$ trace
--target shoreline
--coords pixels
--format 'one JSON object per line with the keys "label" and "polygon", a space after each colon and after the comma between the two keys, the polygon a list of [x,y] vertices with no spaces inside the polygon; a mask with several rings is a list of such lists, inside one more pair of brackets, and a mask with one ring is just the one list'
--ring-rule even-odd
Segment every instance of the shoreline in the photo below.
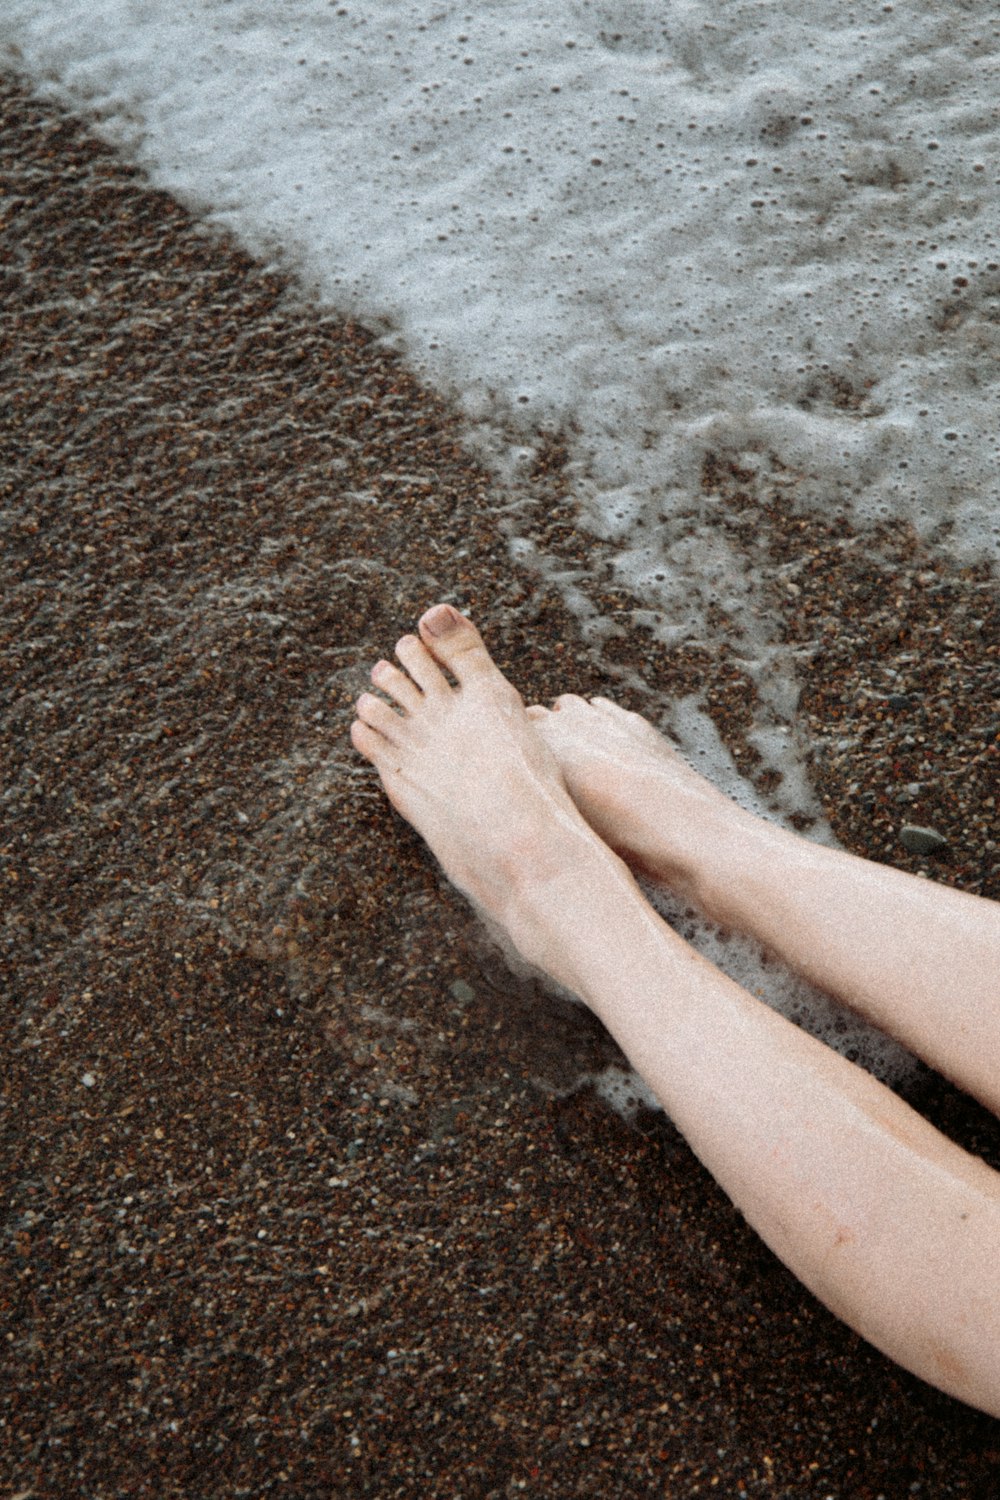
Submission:
{"label": "shoreline", "polygon": [[[344,741],[352,703],[373,661],[435,597],[472,609],[500,663],[529,699],[614,689],[628,707],[699,690],[740,766],[752,772],[751,687],[733,652],[665,648],[639,629],[592,648],[554,590],[512,563],[487,474],[466,454],[458,419],[363,328],[297,306],[289,285],[198,225],[72,119],[3,84],[7,321],[0,371],[8,419],[3,472],[5,879],[3,1175],[8,1187],[0,1475],[14,1494],[110,1496],[600,1496],[992,1497],[1000,1486],[1000,1428],[894,1368],[821,1309],[758,1242],[661,1116],[626,1125],[577,1082],[617,1056],[591,1016],[511,975]],[[774,608],[790,642],[820,642],[799,707],[826,812],[846,847],[994,896],[1000,893],[995,806],[1000,608],[987,578],[891,529],[859,549],[839,518],[807,518],[732,472],[705,472],[723,524],[749,555],[803,559]],[[578,530],[555,441],[529,481],[538,535],[626,618],[638,603],[609,585],[601,547]],[[929,1075],[918,1084],[922,1109],[999,1165],[1000,1125]],[[938,827],[949,845],[934,861],[899,849],[901,818]],[[899,658],[896,700],[880,669]]]}

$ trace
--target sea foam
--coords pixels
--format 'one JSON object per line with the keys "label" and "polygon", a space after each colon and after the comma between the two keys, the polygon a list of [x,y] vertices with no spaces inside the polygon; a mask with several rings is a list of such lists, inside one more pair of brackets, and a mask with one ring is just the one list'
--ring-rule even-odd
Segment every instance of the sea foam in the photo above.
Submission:
{"label": "sea foam", "polygon": [[413,360],[459,395],[471,414],[576,428],[582,483],[595,513],[641,516],[693,486],[704,452],[776,451],[820,504],[849,503],[863,516],[906,515],[926,531],[953,522],[957,546],[978,555],[996,551],[1000,269],[995,92],[999,24],[979,7],[861,5],[822,13],[809,3],[716,5],[552,0],[528,10],[497,0],[472,9],[410,0],[364,4],[242,0],[6,0],[0,46],[39,81],[98,112],[103,128],[162,183],[261,252],[279,253],[324,299],[392,325]]}

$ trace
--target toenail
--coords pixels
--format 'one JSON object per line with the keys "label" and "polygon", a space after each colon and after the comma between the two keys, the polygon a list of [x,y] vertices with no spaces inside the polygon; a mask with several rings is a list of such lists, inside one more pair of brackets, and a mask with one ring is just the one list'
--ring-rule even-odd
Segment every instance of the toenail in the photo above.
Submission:
{"label": "toenail", "polygon": [[424,626],[431,635],[440,637],[449,633],[462,623],[462,616],[451,605],[439,605],[428,612],[424,619]]}

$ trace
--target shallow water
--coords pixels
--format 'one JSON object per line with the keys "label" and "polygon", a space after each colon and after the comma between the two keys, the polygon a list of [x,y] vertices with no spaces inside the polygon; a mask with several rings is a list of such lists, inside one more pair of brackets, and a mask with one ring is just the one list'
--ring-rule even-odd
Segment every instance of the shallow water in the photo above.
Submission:
{"label": "shallow water", "polygon": [[[777,492],[792,506],[850,513],[857,522],[905,518],[962,557],[996,556],[1000,259],[994,83],[1000,28],[976,9],[942,13],[932,2],[817,17],[805,0],[778,7],[592,3],[551,0],[528,15],[496,2],[471,12],[414,1],[366,6],[198,1],[180,8],[160,0],[9,0],[0,23],[0,48],[44,90],[98,114],[103,133],[180,200],[293,271],[312,299],[380,325],[413,365],[462,403],[474,438],[513,493],[553,432],[568,442],[566,476],[613,580],[640,602],[648,632],[663,644],[738,645],[740,666],[758,690],[752,741],[775,777],[771,814],[809,816],[815,837],[826,837],[794,730],[801,668],[767,605],[780,566],[729,537],[706,500],[706,466],[737,471],[748,508]],[[612,639],[622,624],[602,608],[587,572],[538,544],[532,517],[512,508],[507,526],[513,555],[559,586],[590,641]],[[718,751],[703,703],[674,705],[669,725],[691,758],[710,763],[738,797],[755,793]],[[213,606],[244,610],[260,580],[225,583]],[[751,984],[749,960],[736,956],[737,972]]]}
{"label": "shallow water", "polygon": [[[794,714],[798,668],[779,640],[760,587],[774,566],[736,546],[699,503],[707,464],[736,466],[750,503],[780,486],[789,502],[871,519],[907,518],[963,555],[996,557],[1000,258],[994,77],[1000,29],[975,8],[944,14],[932,2],[817,17],[808,3],[662,6],[553,0],[525,15],[499,2],[467,12],[418,0],[365,6],[198,1],[179,9],[163,0],[10,0],[0,24],[0,47],[43,88],[97,113],[103,131],[166,188],[266,256],[277,256],[323,303],[379,322],[416,367],[459,398],[491,459],[512,483],[538,458],[540,433],[566,434],[569,477],[585,522],[608,543],[613,575],[648,608],[647,627],[663,642],[724,640],[723,613],[763,698],[759,726],[776,769],[793,777],[799,752],[773,733]],[[513,520],[514,553],[557,579],[592,636],[615,629],[581,578],[547,555]]]}

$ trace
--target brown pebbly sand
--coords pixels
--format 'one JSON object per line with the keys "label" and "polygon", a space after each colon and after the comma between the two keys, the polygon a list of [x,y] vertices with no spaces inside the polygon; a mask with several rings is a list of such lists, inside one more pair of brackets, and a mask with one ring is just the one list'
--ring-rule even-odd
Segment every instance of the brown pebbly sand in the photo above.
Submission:
{"label": "brown pebbly sand", "polygon": [[[518,528],[563,562],[623,632],[597,651],[549,587],[508,560],[510,499],[468,455],[457,420],[370,332],[298,302],[286,281],[210,233],[73,120],[3,81],[0,399],[3,403],[0,760],[3,770],[3,1043],[0,1490],[5,1497],[513,1497],[995,1497],[1000,1491],[1000,1425],[936,1393],[884,1360],[818,1306],[760,1244],[660,1116],[622,1122],[578,1080],[616,1055],[588,1014],[510,975],[351,749],[345,733],[369,664],[438,597],[467,606],[527,698],[602,689],[643,710],[697,687],[745,770],[756,769],[745,732],[753,693],[733,647],[657,647],[576,514],[553,434],[516,499]],[[1000,895],[997,818],[1000,622],[995,584],[897,527],[857,538],[842,518],[795,514],[794,477],[775,469],[767,487],[709,460],[701,502],[768,572],[761,603],[807,656],[800,716],[828,817],[848,847],[986,894]],[[1000,1126],[927,1072],[908,1085],[912,1099],[960,1139],[1000,1163]],[[950,842],[934,862],[905,853],[897,838],[902,821],[934,825]]]}

